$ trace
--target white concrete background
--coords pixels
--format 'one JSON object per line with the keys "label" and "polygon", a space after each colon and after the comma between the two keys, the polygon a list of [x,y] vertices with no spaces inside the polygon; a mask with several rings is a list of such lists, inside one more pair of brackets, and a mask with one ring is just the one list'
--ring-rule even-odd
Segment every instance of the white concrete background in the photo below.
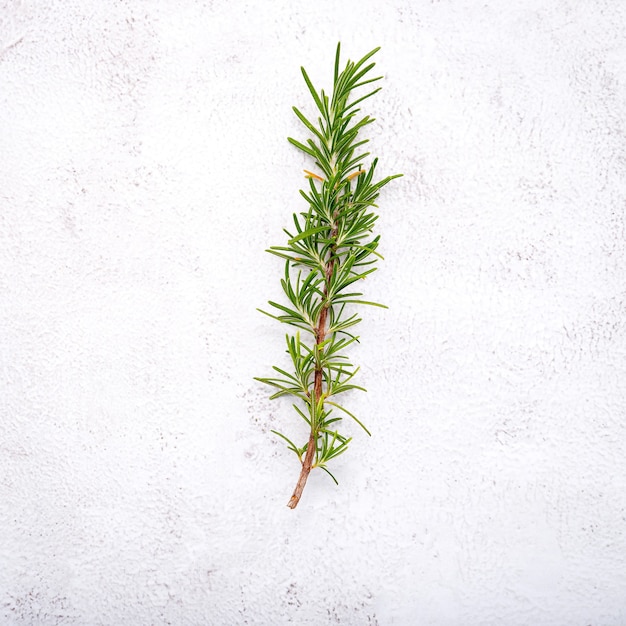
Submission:
{"label": "white concrete background", "polygon": [[[626,6],[618,0],[440,1],[248,2],[215,0],[6,0],[0,4],[0,622],[4,624],[164,624],[533,625],[617,626],[626,622]],[[353,59],[379,45],[378,68],[386,77],[383,92],[367,106],[379,121],[371,133],[383,174],[406,174],[380,197],[383,265],[366,286],[368,296],[391,305],[389,311],[366,310],[361,345],[352,352],[368,392],[346,400],[374,432],[371,439],[346,423],[355,442],[334,465],[341,486],[314,472],[297,510],[285,508],[298,474],[297,461],[268,431],[276,427],[303,441],[306,435],[287,402],[269,402],[267,389],[252,379],[283,359],[283,329],[254,310],[280,295],[281,263],[263,250],[282,241],[292,212],[304,208],[298,192],[307,162],[284,138],[304,135],[289,107],[311,108],[298,68],[304,63],[318,85],[329,85],[336,40]]]}

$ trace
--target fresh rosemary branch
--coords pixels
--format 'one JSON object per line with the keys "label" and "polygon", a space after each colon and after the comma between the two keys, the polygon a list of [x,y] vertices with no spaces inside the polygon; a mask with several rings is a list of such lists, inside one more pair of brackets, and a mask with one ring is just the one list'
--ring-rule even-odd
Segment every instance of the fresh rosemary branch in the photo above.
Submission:
{"label": "fresh rosemary branch", "polygon": [[281,284],[288,301],[286,305],[270,301],[273,313],[261,312],[298,330],[286,336],[287,350],[294,368],[290,373],[274,365],[275,377],[256,379],[277,389],[271,399],[287,395],[295,399],[294,410],[309,426],[309,441],[300,448],[282,433],[272,431],[286,441],[301,463],[301,473],[288,507],[297,507],[311,469],[321,467],[338,483],[327,467],[328,462],[346,450],[351,439],[338,432],[342,414],[351,417],[369,434],[367,428],[336,399],[338,395],[353,389],[366,390],[352,382],[359,368],[352,365],[344,353],[349,345],[360,339],[349,331],[362,320],[352,308],[360,304],[387,307],[363,299],[355,284],[376,270],[375,261],[382,256],[377,252],[380,236],[370,236],[377,218],[372,209],[382,187],[401,174],[374,182],[377,158],[367,167],[363,161],[370,153],[361,151],[368,140],[359,136],[359,132],[375,120],[368,116],[360,117],[358,105],[381,89],[376,88],[353,100],[353,91],[382,79],[369,77],[375,63],[369,61],[379,48],[374,49],[356,63],[349,61],[340,72],[340,43],[336,51],[332,95],[316,91],[304,68],[302,73],[319,115],[315,125],[297,107],[293,111],[311,135],[304,143],[289,137],[289,142],[313,159],[320,173],[304,170],[309,182],[308,189],[299,191],[308,204],[307,210],[293,216],[295,230],[285,232],[289,238],[286,245],[272,247],[267,251],[285,260],[285,273]]}

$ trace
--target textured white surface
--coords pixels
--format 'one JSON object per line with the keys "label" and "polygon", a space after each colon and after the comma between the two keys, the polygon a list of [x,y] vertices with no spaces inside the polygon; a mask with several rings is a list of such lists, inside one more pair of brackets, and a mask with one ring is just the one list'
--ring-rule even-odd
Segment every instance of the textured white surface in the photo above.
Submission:
{"label": "textured white surface", "polygon": [[[10,0],[0,4],[0,623],[5,624],[300,624],[616,626],[626,624],[626,5],[616,0],[495,2],[443,1],[278,2],[118,0]],[[301,440],[306,436],[287,403],[267,401],[267,389],[251,380],[282,358],[283,329],[254,310],[279,294],[280,263],[262,250],[283,241],[282,229],[302,204],[298,191],[306,162],[284,139],[302,134],[290,105],[310,106],[298,69],[303,63],[318,85],[329,85],[336,40],[352,59],[381,44],[377,67],[386,75],[384,90],[368,107],[379,120],[372,137],[382,174],[405,172],[380,198],[384,261],[367,294],[390,305],[390,311],[367,310],[355,358],[368,393],[348,401],[374,433],[370,440],[355,428],[352,449],[334,465],[341,486],[314,472],[298,510],[285,508],[299,472],[294,457],[267,431],[277,427]]]}

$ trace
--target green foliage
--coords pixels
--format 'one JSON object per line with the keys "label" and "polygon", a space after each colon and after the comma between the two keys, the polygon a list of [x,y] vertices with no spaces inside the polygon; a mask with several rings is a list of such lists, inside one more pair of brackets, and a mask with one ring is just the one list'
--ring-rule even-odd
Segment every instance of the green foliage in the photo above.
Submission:
{"label": "green foliage", "polygon": [[376,158],[367,166],[364,162],[370,153],[362,151],[369,140],[361,138],[360,132],[375,120],[360,114],[359,104],[379,91],[379,87],[353,99],[353,92],[382,78],[369,76],[375,64],[369,61],[379,48],[373,50],[356,63],[349,61],[340,72],[340,44],[336,52],[332,95],[317,91],[303,67],[301,71],[316,108],[317,122],[310,121],[297,107],[292,108],[310,135],[304,142],[289,137],[289,142],[312,158],[320,173],[305,172],[309,180],[308,189],[299,191],[307,204],[307,210],[293,215],[294,229],[284,231],[289,238],[285,246],[272,246],[268,251],[285,261],[284,278],[280,280],[287,304],[270,301],[270,310],[261,312],[296,329],[295,334],[286,336],[287,352],[293,365],[290,373],[274,365],[275,377],[256,378],[277,390],[271,397],[292,396],[297,403],[292,406],[310,429],[309,442],[300,448],[283,434],[273,431],[283,439],[305,467],[308,446],[315,442],[314,456],[309,450],[309,468],[320,467],[328,472],[327,463],[346,450],[351,440],[338,432],[342,416],[348,416],[369,432],[357,417],[337,402],[337,396],[351,390],[366,390],[352,382],[359,369],[349,362],[345,350],[360,338],[350,333],[361,320],[354,305],[384,306],[364,299],[357,284],[376,270],[380,237],[371,235],[378,216],[372,210],[381,189],[399,174],[375,181]]}

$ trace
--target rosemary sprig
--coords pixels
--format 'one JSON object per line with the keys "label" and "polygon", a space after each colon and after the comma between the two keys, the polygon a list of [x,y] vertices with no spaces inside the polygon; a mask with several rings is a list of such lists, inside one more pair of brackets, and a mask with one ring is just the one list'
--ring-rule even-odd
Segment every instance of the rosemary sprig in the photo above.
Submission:
{"label": "rosemary sprig", "polygon": [[384,306],[364,299],[355,284],[376,270],[375,263],[382,256],[377,252],[380,236],[371,237],[377,216],[372,209],[382,187],[401,174],[374,181],[377,158],[368,167],[363,163],[369,153],[362,150],[368,139],[361,139],[358,133],[375,120],[367,115],[361,117],[358,105],[382,89],[378,87],[352,100],[354,90],[379,81],[382,77],[369,78],[375,63],[369,61],[380,48],[374,49],[356,63],[349,61],[340,72],[340,43],[336,51],[332,95],[316,91],[306,71],[302,68],[303,77],[317,109],[317,123],[310,122],[297,107],[293,111],[311,135],[303,142],[288,137],[289,142],[312,158],[320,173],[304,170],[309,182],[308,189],[299,191],[308,204],[308,210],[293,215],[294,229],[285,231],[288,237],[287,245],[272,247],[267,251],[285,260],[285,272],[281,284],[288,304],[269,301],[272,312],[260,311],[273,318],[296,328],[295,334],[286,336],[287,350],[294,369],[290,372],[274,366],[275,376],[256,379],[277,389],[271,399],[286,395],[295,397],[294,410],[307,423],[310,432],[308,442],[300,448],[283,434],[275,431],[298,457],[301,464],[300,476],[288,506],[293,509],[297,506],[311,469],[318,467],[324,470],[337,482],[327,467],[328,462],[346,450],[351,440],[338,432],[338,427],[343,415],[349,416],[370,434],[361,421],[341,404],[337,396],[352,389],[366,390],[352,382],[358,371],[344,353],[347,347],[360,338],[348,332],[362,320],[352,308],[357,304]]}

